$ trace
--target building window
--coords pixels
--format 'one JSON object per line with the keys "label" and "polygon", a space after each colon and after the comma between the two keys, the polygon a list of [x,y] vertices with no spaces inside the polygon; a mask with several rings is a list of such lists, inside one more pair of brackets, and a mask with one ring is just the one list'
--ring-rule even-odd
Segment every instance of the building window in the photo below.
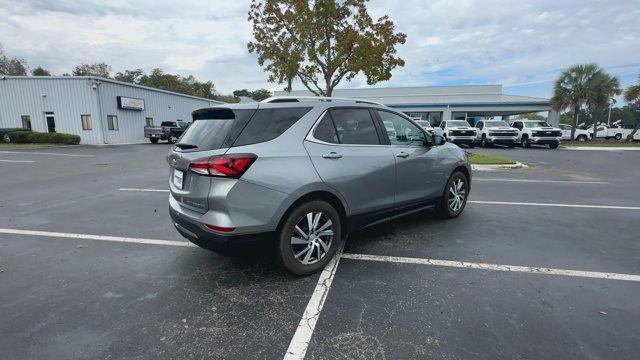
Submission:
{"label": "building window", "polygon": [[29,115],[23,115],[21,116],[22,124],[22,128],[26,130],[32,130],[31,120]]}
{"label": "building window", "polygon": [[108,128],[110,130],[117,131],[118,129],[118,123],[117,116],[113,115],[109,115],[107,116]]}
{"label": "building window", "polygon": [[92,130],[92,125],[91,116],[89,115],[81,115],[81,119],[82,127],[83,130]]}
{"label": "building window", "polygon": [[153,117],[146,117],[145,120],[146,126],[150,126],[149,127],[153,126]]}
{"label": "building window", "polygon": [[452,116],[451,114],[452,120],[467,120],[467,113],[465,112],[452,112]]}

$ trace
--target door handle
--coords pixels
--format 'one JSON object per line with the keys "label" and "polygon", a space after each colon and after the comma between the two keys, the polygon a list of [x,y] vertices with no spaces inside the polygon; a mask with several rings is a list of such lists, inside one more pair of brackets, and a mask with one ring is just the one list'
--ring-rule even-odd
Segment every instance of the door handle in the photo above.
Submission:
{"label": "door handle", "polygon": [[344,156],[335,152],[331,152],[328,154],[323,154],[322,157],[326,159],[339,159],[343,157]]}
{"label": "door handle", "polygon": [[409,156],[409,153],[405,152],[401,152],[397,154],[396,155],[396,156],[401,158],[405,158]]}

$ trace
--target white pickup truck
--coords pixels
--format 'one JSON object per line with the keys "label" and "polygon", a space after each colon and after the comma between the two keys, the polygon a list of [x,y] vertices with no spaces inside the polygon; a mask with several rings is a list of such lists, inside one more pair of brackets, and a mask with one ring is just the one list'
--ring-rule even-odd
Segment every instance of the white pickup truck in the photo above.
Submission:
{"label": "white pickup truck", "polygon": [[463,120],[443,120],[440,124],[435,133],[442,136],[448,141],[457,144],[466,144],[470,148],[474,148],[475,146],[477,135],[476,129],[470,126],[469,123]]}
{"label": "white pickup truck", "polygon": [[518,142],[518,129],[511,127],[506,121],[500,120],[481,120],[476,123],[477,135],[476,141],[479,141],[481,146],[485,147],[496,144],[505,145],[512,149]]}
{"label": "white pickup truck", "polygon": [[543,120],[525,120],[514,120],[511,124],[511,126],[518,129],[518,139],[523,148],[529,148],[532,144],[541,145],[547,145],[552,149],[557,149],[562,139],[562,132],[560,128],[553,127]]}
{"label": "white pickup truck", "polygon": [[[575,133],[575,140],[583,142],[589,140],[591,140],[592,136],[592,132],[589,132],[589,130],[576,128]],[[571,131],[573,127],[567,124],[559,124],[558,126],[562,131],[562,140],[571,140]]]}
{"label": "white pickup truck", "polygon": [[[598,125],[596,134],[598,139],[607,139],[605,140],[612,139],[621,140],[626,139],[628,135],[630,135],[633,130],[631,129],[627,129],[619,127],[611,127],[604,125]],[[593,132],[593,124],[587,129],[591,135]]]}
{"label": "white pickup truck", "polygon": [[427,120],[422,120],[419,118],[413,118],[414,122],[425,130],[427,133],[432,134],[434,133],[434,129],[433,128]]}

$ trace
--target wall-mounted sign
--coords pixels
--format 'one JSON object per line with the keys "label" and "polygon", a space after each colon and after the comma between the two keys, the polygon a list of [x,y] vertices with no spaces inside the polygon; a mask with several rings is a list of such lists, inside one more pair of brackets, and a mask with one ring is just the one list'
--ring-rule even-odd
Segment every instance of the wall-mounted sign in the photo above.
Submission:
{"label": "wall-mounted sign", "polygon": [[144,104],[144,100],[142,99],[132,98],[120,96],[117,96],[117,102],[118,108],[122,109],[131,110],[136,110],[141,111],[145,109]]}

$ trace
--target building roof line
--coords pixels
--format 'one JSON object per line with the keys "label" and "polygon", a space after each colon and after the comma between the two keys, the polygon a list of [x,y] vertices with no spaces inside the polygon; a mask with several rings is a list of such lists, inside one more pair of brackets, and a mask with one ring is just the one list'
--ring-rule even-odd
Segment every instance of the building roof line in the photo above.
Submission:
{"label": "building roof line", "polygon": [[217,100],[200,97],[156,88],[110,79],[94,76],[18,76],[0,75],[0,81],[7,79],[41,80],[57,80],[61,79],[68,80],[95,80],[133,87],[143,89],[160,92],[173,95],[190,98],[222,104],[226,103],[218,100]]}

